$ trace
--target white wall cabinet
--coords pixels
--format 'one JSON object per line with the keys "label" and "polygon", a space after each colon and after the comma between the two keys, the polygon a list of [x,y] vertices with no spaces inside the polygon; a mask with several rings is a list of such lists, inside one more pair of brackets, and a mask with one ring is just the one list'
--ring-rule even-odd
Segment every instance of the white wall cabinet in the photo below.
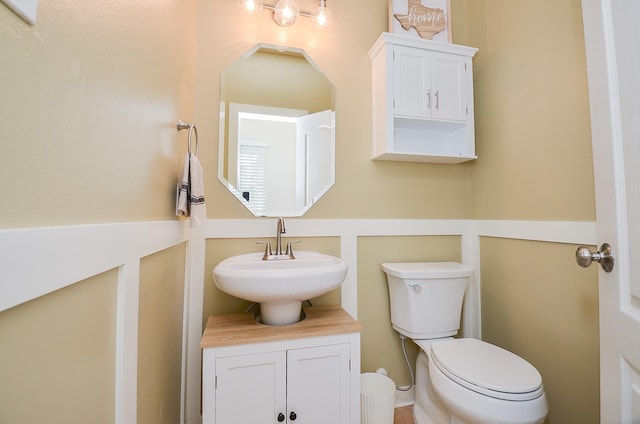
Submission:
{"label": "white wall cabinet", "polygon": [[[299,325],[282,327],[284,333],[279,341],[278,327],[260,326],[253,328],[255,343],[246,343],[246,339],[239,344],[207,347],[205,340],[209,326],[214,332],[218,328],[229,327],[228,322],[223,324],[210,322],[203,338],[203,424],[299,424],[359,424],[359,362],[360,350],[359,324],[343,330],[350,333],[313,336],[315,327],[307,331],[299,329],[310,336],[290,334]],[[226,334],[216,338],[225,342],[229,340]],[[258,335],[261,330],[265,337]],[[354,328],[359,332],[352,332]]]}
{"label": "white wall cabinet", "polygon": [[472,59],[477,49],[459,45],[436,42],[400,35],[383,33],[369,53],[372,63],[373,99],[373,159],[424,162],[457,163],[475,159],[475,146]]}

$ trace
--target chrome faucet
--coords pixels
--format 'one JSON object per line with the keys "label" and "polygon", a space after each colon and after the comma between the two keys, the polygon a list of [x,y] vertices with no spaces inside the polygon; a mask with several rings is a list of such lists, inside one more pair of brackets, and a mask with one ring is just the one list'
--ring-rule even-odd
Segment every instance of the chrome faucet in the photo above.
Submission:
{"label": "chrome faucet", "polygon": [[277,234],[276,247],[274,252],[271,248],[271,243],[268,241],[257,241],[256,244],[265,244],[265,251],[262,260],[281,259],[286,259],[287,256],[290,259],[295,259],[292,247],[292,243],[300,243],[300,240],[296,241],[289,241],[286,245],[286,249],[283,253],[282,242],[282,234],[286,233],[284,218],[280,217],[277,222]]}
{"label": "chrome faucet", "polygon": [[281,235],[286,232],[284,221],[283,217],[279,217],[277,223],[277,235],[276,246],[275,255],[282,255],[283,253],[282,248]]}

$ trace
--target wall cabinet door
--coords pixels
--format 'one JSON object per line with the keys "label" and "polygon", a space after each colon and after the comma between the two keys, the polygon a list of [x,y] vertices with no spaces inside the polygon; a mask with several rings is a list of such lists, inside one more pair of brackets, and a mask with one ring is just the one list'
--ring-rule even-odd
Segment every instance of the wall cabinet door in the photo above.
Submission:
{"label": "wall cabinet door", "polygon": [[415,118],[429,118],[447,120],[467,121],[468,111],[466,105],[466,90],[464,74],[466,67],[466,58],[461,56],[402,46],[394,46],[394,115]]}
{"label": "wall cabinet door", "polygon": [[421,118],[426,118],[431,116],[431,75],[430,56],[428,51],[400,46],[395,46],[393,53],[394,99],[394,114],[398,116],[403,116]]}
{"label": "wall cabinet door", "polygon": [[216,389],[215,424],[299,424],[348,424],[350,420],[350,345],[340,344],[281,351],[224,357],[216,359]]}
{"label": "wall cabinet door", "polygon": [[465,75],[467,64],[470,59],[457,55],[433,52],[431,55],[432,59],[431,62],[432,90],[434,90],[432,104],[432,117],[437,119],[448,120],[466,121],[468,117],[467,99],[466,95],[467,91],[466,83],[468,79]]}

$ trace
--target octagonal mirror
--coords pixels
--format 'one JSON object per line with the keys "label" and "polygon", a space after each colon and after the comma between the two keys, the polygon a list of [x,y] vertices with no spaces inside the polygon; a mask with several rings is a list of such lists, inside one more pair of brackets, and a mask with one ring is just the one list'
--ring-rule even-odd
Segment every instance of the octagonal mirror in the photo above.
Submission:
{"label": "octagonal mirror", "polygon": [[301,216],[331,188],[335,181],[335,134],[334,87],[302,49],[258,44],[221,73],[218,178],[255,216]]}

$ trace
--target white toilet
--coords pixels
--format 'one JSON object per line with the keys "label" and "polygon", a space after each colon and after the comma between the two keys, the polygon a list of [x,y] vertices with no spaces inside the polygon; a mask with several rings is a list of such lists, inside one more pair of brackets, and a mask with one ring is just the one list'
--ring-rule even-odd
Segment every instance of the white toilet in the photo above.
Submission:
{"label": "white toilet", "polygon": [[467,283],[474,271],[472,267],[452,262],[416,262],[412,263],[385,263],[381,266],[386,273],[389,287],[392,327],[402,335],[413,340],[421,349],[417,359],[416,370],[414,416],[416,424],[541,424],[549,411],[540,373],[529,363],[515,354],[485,342],[471,338],[453,339],[459,329],[463,298]]}

